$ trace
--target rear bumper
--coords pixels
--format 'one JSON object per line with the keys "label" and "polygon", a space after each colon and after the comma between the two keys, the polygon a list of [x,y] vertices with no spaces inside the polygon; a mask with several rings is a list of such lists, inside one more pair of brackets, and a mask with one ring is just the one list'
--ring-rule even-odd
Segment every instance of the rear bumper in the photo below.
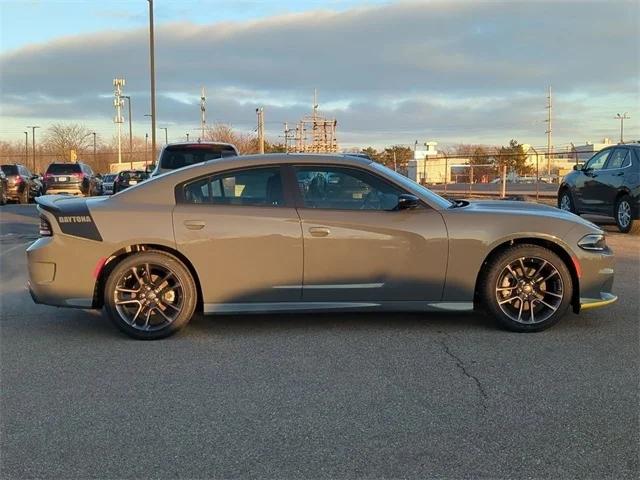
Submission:
{"label": "rear bumper", "polygon": [[46,192],[47,195],[62,194],[66,195],[70,195],[83,196],[84,194],[80,188],[76,186],[70,186],[66,187],[60,186],[53,187],[47,187]]}
{"label": "rear bumper", "polygon": [[93,275],[93,271],[99,259],[99,254],[94,253],[89,245],[90,240],[78,239],[61,235],[54,235],[54,237],[44,237],[37,240],[27,248],[28,271],[29,277],[27,288],[35,303],[57,306],[84,308],[92,308],[96,280]]}

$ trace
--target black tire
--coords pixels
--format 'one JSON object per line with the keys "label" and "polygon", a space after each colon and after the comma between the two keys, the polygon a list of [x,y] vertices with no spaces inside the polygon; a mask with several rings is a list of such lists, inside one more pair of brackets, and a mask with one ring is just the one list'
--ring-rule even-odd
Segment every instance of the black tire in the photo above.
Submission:
{"label": "black tire", "polygon": [[572,213],[577,214],[574,201],[571,194],[569,190],[565,188],[559,193],[558,198],[557,205],[559,209],[571,212]]}
{"label": "black tire", "polygon": [[[560,320],[570,306],[573,293],[573,283],[571,274],[562,259],[550,250],[533,244],[524,244],[508,248],[489,260],[485,267],[484,274],[479,286],[481,303],[501,327],[514,332],[531,332],[540,331],[552,326]],[[508,267],[514,262],[520,263],[521,258],[525,268],[519,270],[524,272],[524,289],[529,283],[529,293],[524,292],[519,296],[520,283],[513,276],[515,287],[502,283],[509,279]],[[535,281],[555,271],[556,272],[550,279],[540,283]],[[512,310],[515,317],[515,311],[519,310],[518,318],[512,318],[506,311]],[[505,295],[513,295],[513,304]],[[521,301],[528,295],[531,300]],[[518,272],[517,266],[512,271]],[[541,268],[536,273],[535,268]],[[535,315],[539,315],[537,322]],[[501,307],[500,302],[506,305]],[[550,307],[556,307],[553,311]]]}
{"label": "black tire", "polygon": [[6,190],[4,190],[3,188],[2,193],[0,196],[0,205],[2,206],[6,205],[7,201]]}
{"label": "black tire", "polygon": [[[186,326],[193,316],[197,301],[197,289],[192,275],[180,260],[168,253],[159,251],[147,251],[133,254],[127,257],[115,266],[108,277],[104,291],[104,303],[106,312],[111,321],[122,331],[133,338],[144,340],[150,340],[164,338],[174,334]],[[134,316],[133,323],[127,322],[123,316],[118,310],[116,303],[116,287],[123,282],[138,282],[127,272],[132,272],[132,267],[140,268],[144,278],[146,269],[145,265],[150,265],[152,291],[158,293],[162,284],[156,285],[157,289],[153,289],[153,282],[158,280],[159,274],[153,281],[154,269],[164,269],[171,273],[174,284],[179,284],[179,288],[174,286],[175,291],[181,291],[182,295],[174,308],[179,311],[175,315],[175,319],[166,325],[162,326],[164,322],[157,307],[151,310],[157,313],[151,313],[154,319],[159,320],[158,328],[153,330],[144,330],[145,325],[157,327],[149,323],[151,316],[146,316],[146,322],[141,326]],[[123,301],[134,305],[127,307],[136,310],[144,308],[138,300],[139,307],[135,307],[135,297],[144,301],[145,294],[135,293]],[[172,310],[166,308],[163,310],[171,315]],[[141,282],[137,291],[141,291],[143,287]],[[159,296],[157,300],[161,303],[164,299]],[[143,320],[144,312],[139,318]]]}
{"label": "black tire", "polygon": [[640,234],[640,221],[634,219],[636,214],[632,200],[628,195],[622,195],[616,202],[614,209],[614,218],[618,228],[621,233],[625,233]]}

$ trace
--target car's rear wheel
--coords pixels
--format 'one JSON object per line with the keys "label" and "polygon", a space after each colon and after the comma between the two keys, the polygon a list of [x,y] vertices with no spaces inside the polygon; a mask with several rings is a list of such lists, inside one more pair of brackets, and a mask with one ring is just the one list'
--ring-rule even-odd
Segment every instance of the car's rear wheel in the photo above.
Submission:
{"label": "car's rear wheel", "polygon": [[564,189],[560,194],[558,201],[558,207],[562,210],[568,211],[572,213],[576,213],[575,204],[574,206],[573,200],[569,191]]}
{"label": "car's rear wheel", "polygon": [[29,201],[29,191],[28,186],[25,185],[24,190],[20,193],[19,194],[18,199],[18,203],[21,204],[27,204]]}
{"label": "car's rear wheel", "polygon": [[631,199],[628,195],[624,195],[616,202],[614,214],[616,224],[620,232],[625,233],[640,233],[640,221],[634,219],[634,213]]}
{"label": "car's rear wheel", "polygon": [[6,191],[3,187],[2,192],[0,195],[0,205],[6,205],[7,201],[7,198]]}
{"label": "car's rear wheel", "polygon": [[508,248],[489,261],[487,265],[480,292],[484,305],[500,325],[509,330],[519,332],[530,332],[543,330],[557,323],[566,312],[571,302],[573,287],[571,274],[562,259],[552,251],[536,245],[525,244]]}
{"label": "car's rear wheel", "polygon": [[134,254],[126,258],[115,267],[109,276],[105,286],[104,301],[107,313],[116,326],[124,332],[137,339],[159,339],[173,334],[188,324],[195,310],[197,297],[196,285],[188,269],[175,257],[167,253],[158,251],[149,251]]}

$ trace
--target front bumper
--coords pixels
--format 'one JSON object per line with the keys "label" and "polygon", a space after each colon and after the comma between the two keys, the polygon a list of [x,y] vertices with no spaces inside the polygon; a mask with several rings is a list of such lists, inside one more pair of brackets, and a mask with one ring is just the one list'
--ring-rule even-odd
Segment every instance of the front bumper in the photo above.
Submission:
{"label": "front bumper", "polygon": [[586,310],[595,309],[607,306],[614,303],[618,300],[617,296],[610,293],[605,292],[601,292],[600,298],[580,298],[580,305],[581,311]]}

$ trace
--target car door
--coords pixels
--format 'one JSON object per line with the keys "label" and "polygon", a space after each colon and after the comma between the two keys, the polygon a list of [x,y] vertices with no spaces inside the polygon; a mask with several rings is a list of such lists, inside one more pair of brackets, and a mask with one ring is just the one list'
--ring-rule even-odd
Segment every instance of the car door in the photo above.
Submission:
{"label": "car door", "polygon": [[[228,171],[194,179],[178,187],[176,193],[176,206],[173,213],[174,232],[178,250],[191,260],[200,280],[206,311],[216,311],[219,304],[240,304],[256,302],[281,302],[300,301],[301,297],[303,246],[300,222],[292,201],[283,189],[281,166],[263,167]],[[295,284],[298,288],[287,288]]]}
{"label": "car door", "polygon": [[579,177],[576,182],[576,195],[577,207],[581,213],[590,213],[603,214],[607,213],[606,206],[604,199],[606,195],[607,188],[604,182],[606,178],[602,176],[602,171],[605,167],[609,155],[614,151],[611,147],[596,154],[585,164]]}
{"label": "car door", "polygon": [[35,182],[32,177],[33,176],[31,172],[25,166],[19,165],[18,167],[20,175],[25,183],[25,188],[28,188],[29,196],[31,198],[36,197],[36,186]]}
{"label": "car door", "polygon": [[622,189],[625,181],[625,173],[630,173],[629,168],[631,165],[631,153],[628,148],[622,147],[617,147],[608,158],[605,168],[601,170],[599,179],[603,187],[603,201],[605,209],[608,215],[613,215],[614,204],[619,191]]}
{"label": "car door", "polygon": [[298,212],[301,218],[304,241],[304,266],[303,299],[307,301],[337,302],[420,301],[436,301],[441,299],[448,255],[447,234],[443,218],[437,211],[426,205],[410,210],[396,210],[399,194],[407,193],[400,187],[364,168],[322,165],[295,165],[294,170],[300,195]]}

